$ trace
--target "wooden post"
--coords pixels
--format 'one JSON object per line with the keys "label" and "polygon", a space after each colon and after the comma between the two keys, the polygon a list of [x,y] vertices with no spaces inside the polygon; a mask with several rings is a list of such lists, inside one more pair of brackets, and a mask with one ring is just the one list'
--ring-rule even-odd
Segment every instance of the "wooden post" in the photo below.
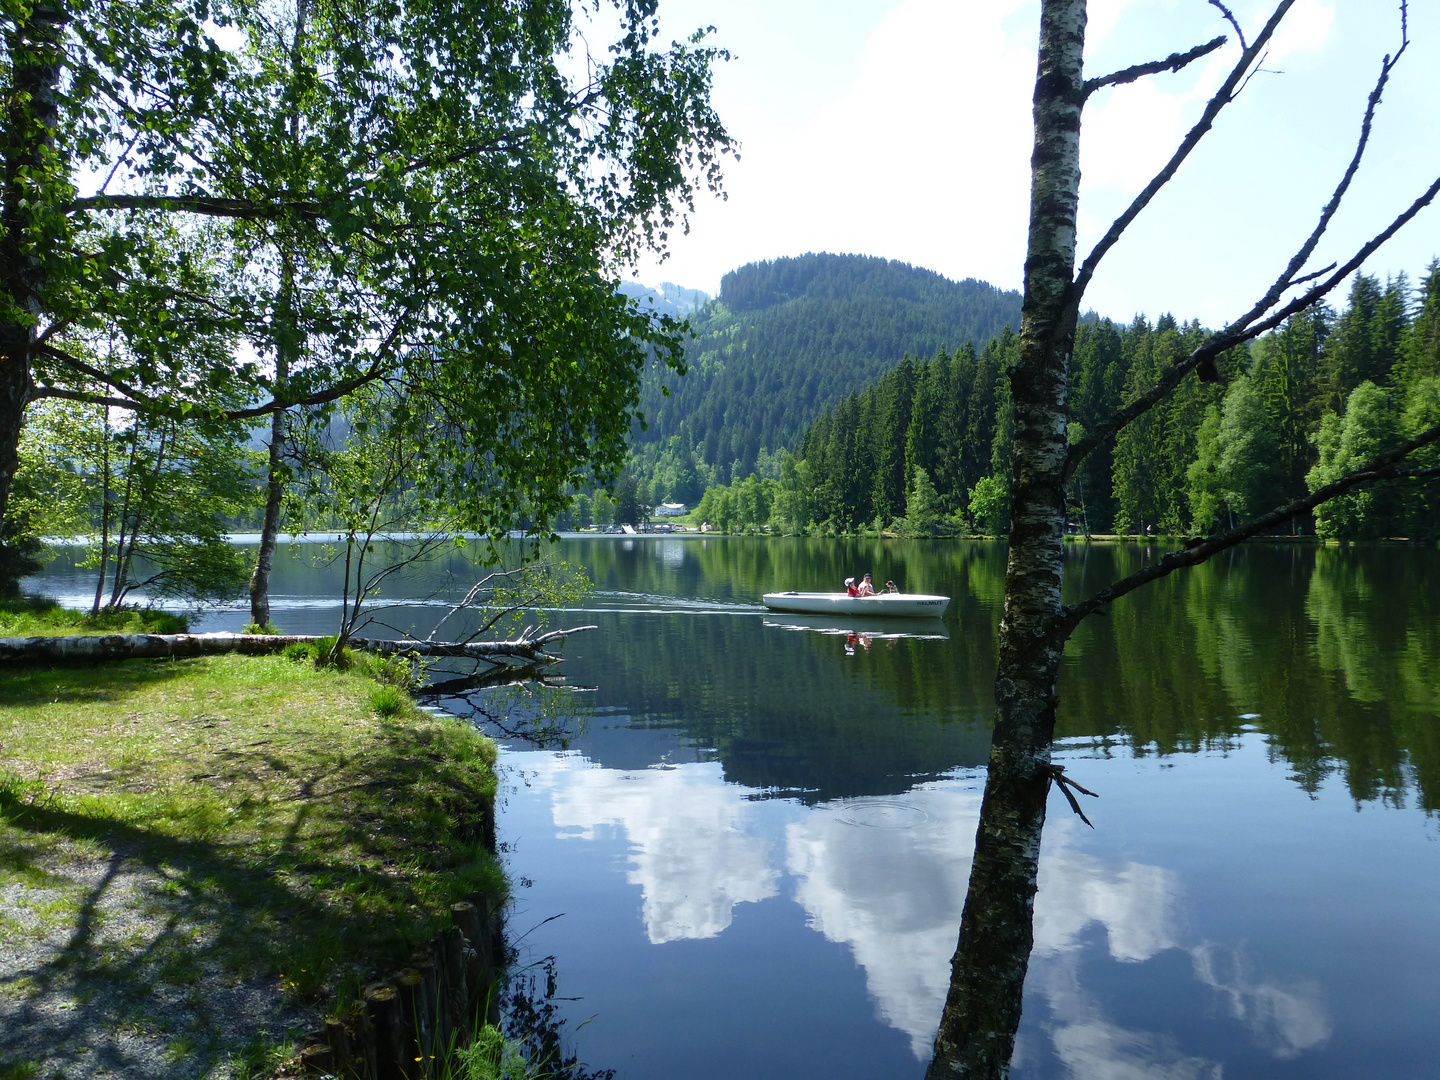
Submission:
{"label": "wooden post", "polygon": [[439,1054],[437,1047],[436,1031],[441,999],[439,982],[440,968],[435,961],[433,943],[423,949],[412,958],[413,969],[421,978],[415,989],[415,1002],[414,1025],[417,1053],[421,1060],[421,1075],[430,1076],[438,1062]]}
{"label": "wooden post", "polygon": [[452,1038],[456,1045],[464,1045],[471,1036],[470,1013],[470,996],[466,978],[466,953],[469,949],[462,931],[458,926],[453,926],[437,935],[444,971],[448,1008],[443,1011],[446,1030],[443,1035],[437,1031],[437,1038],[448,1051]]}
{"label": "wooden post", "polygon": [[421,1049],[417,1021],[424,1001],[423,976],[413,968],[406,968],[395,977],[394,982],[397,1003],[399,1060],[402,1076],[408,1080],[416,1080],[424,1076],[425,1056]]}
{"label": "wooden post", "polygon": [[367,988],[364,995],[364,1008],[370,1034],[373,1039],[372,1077],[376,1080],[408,1080],[410,1073],[403,1066],[414,1062],[401,1062],[405,1051],[405,1032],[402,1022],[400,994],[395,986],[381,983]]}
{"label": "wooden post", "polygon": [[344,1024],[338,1019],[330,1018],[325,1021],[325,1039],[332,1051],[333,1073],[343,1080],[353,1080],[364,1075],[361,1070],[364,1066],[363,1058],[357,1060],[352,1057],[351,1040]]}

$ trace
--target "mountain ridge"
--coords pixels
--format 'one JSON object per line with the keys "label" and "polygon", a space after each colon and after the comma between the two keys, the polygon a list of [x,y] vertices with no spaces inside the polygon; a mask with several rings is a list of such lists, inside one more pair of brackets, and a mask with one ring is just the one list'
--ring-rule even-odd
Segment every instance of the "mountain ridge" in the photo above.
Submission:
{"label": "mountain ridge", "polygon": [[692,311],[685,355],[690,372],[683,378],[656,366],[642,380],[640,405],[648,426],[635,432],[633,446],[638,461],[652,465],[672,439],[719,483],[750,473],[764,453],[792,446],[815,418],[895,367],[906,356],[925,357],[969,343],[979,349],[1007,325],[1018,329],[1021,295],[969,277],[957,283],[933,271],[877,256],[811,254],[749,263],[722,277],[720,296]]}

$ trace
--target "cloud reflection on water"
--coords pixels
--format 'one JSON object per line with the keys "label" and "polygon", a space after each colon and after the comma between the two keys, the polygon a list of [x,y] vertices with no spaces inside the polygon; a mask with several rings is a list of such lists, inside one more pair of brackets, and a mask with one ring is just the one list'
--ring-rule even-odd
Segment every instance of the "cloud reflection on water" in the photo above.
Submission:
{"label": "cloud reflection on water", "polygon": [[[553,820],[562,837],[592,839],[605,827],[622,830],[629,849],[627,883],[641,887],[644,929],[651,944],[717,937],[732,923],[734,905],[778,896],[782,869],[775,849],[783,847],[783,868],[811,928],[847,947],[862,970],[879,1019],[908,1036],[916,1059],[927,1061],[945,994],[969,872],[980,802],[979,778],[952,779],[916,786],[901,799],[878,797],[804,807],[789,800],[752,801],[749,789],[725,781],[719,763],[692,763],[621,772],[592,765],[579,755],[535,755],[535,785],[550,791]],[[1317,983],[1283,982],[1254,975],[1241,949],[1212,942],[1186,944],[1183,882],[1174,869],[1131,861],[1107,860],[1081,848],[1087,837],[1067,818],[1056,818],[1046,830],[1035,909],[1035,942],[1027,987],[1048,1005],[1048,1018],[1021,1035],[1015,1066],[1053,1054],[1068,1075],[1109,1080],[1137,1077],[1202,1080],[1222,1075],[1219,1062],[1185,1053],[1174,1036],[1120,1026],[1081,984],[1080,970],[1090,926],[1103,928],[1111,960],[1141,964],[1170,949],[1188,952],[1196,980],[1216,994],[1217,1010],[1247,1028],[1256,1044],[1277,1058],[1290,1058],[1329,1039],[1331,1027]]]}
{"label": "cloud reflection on water", "polygon": [[855,800],[844,805],[851,813],[841,813],[838,806],[818,807],[787,828],[787,869],[796,879],[794,899],[805,909],[810,925],[833,941],[846,944],[866,974],[867,987],[881,1019],[908,1035],[917,1059],[928,1059],[949,979],[949,959],[954,949],[969,873],[981,791],[948,783],[917,788],[906,794],[905,803],[923,811],[927,819],[910,829],[869,828],[852,823],[855,807],[882,800]]}
{"label": "cloud reflection on water", "polygon": [[776,894],[779,872],[771,863],[771,844],[755,829],[755,804],[746,800],[744,788],[724,782],[720,764],[690,764],[625,772],[592,766],[576,755],[541,757],[536,782],[551,788],[554,824],[571,836],[593,840],[596,827],[611,826],[623,829],[632,851],[627,881],[642,888],[642,919],[651,944],[715,937],[730,925],[735,904],[761,901]]}

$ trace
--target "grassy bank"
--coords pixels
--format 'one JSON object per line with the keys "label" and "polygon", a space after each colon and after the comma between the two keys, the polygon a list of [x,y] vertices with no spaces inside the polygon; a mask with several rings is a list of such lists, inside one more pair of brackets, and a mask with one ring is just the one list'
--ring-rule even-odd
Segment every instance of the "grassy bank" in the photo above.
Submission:
{"label": "grassy bank", "polygon": [[181,615],[133,606],[95,613],[63,608],[54,601],[40,598],[25,598],[0,602],[0,636],[94,635],[147,633],[156,634],[184,633],[188,628],[188,621]]}
{"label": "grassy bank", "polygon": [[461,722],[428,714],[376,677],[394,673],[362,658],[349,670],[318,669],[306,658],[227,656],[175,662],[145,661],[0,673],[0,953],[10,957],[0,969],[0,1076],[122,1074],[184,1077],[253,1074],[285,1043],[285,1026],[313,1023],[321,1007],[344,1006],[376,962],[403,957],[444,923],[449,903],[478,888],[503,893],[503,877],[484,840],[493,827],[494,745]]}

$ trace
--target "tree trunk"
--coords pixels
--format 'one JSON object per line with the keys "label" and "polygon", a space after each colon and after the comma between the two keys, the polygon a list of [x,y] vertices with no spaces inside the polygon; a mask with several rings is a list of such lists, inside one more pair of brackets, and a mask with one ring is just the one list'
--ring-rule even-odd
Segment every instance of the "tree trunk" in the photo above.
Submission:
{"label": "tree trunk", "polygon": [[[281,454],[283,449],[285,408],[277,403],[273,413],[268,456],[267,495],[260,542],[256,563],[249,582],[252,623],[263,630],[270,627],[269,581],[277,543],[279,523],[284,488],[281,471]],[[278,399],[280,380],[277,376],[276,391]]]}
{"label": "tree trunk", "polygon": [[[57,663],[186,657],[229,653],[266,654],[278,652],[293,644],[313,644],[323,639],[314,635],[271,635],[216,633],[163,635],[125,634],[97,636],[0,637],[0,663]],[[573,634],[597,628],[593,626],[581,626],[508,641],[433,642],[410,639],[383,639],[349,638],[347,646],[387,655],[408,655],[495,660],[519,659],[529,662],[549,662],[559,658],[544,652],[545,645]]]}
{"label": "tree trunk", "polygon": [[56,0],[41,0],[12,28],[5,43],[11,65],[7,123],[8,137],[3,148],[4,189],[0,201],[0,333],[0,522],[4,522],[13,481],[18,468],[18,443],[31,388],[30,364],[36,323],[42,314],[44,238],[33,234],[33,205],[48,217],[56,165],[51,159],[54,132],[58,124],[57,94],[63,57],[60,40],[68,15]]}
{"label": "tree trunk", "polygon": [[1032,918],[1057,700],[1055,682],[1065,637],[1061,621],[1067,368],[1075,333],[1077,305],[1072,298],[1079,180],[1079,134],[1083,87],[1082,62],[1086,16],[1084,0],[1044,0],[1034,101],[1035,140],[1032,161],[1032,191],[1019,362],[1010,374],[1015,410],[1012,516],[995,693],[997,717],[966,905],[929,1077],[1003,1077],[1008,1074],[1033,936]]}
{"label": "tree trunk", "polygon": [[[282,227],[278,234],[281,250],[281,273],[277,307],[276,368],[273,396],[276,403],[273,412],[268,450],[267,495],[259,548],[249,584],[252,623],[263,630],[270,627],[269,581],[277,542],[280,514],[284,490],[282,459],[286,410],[283,404],[286,380],[298,362],[303,344],[294,307],[296,279],[295,260],[286,245],[288,231]],[[294,35],[291,50],[291,90],[298,81],[298,70],[305,38],[309,0],[298,0]],[[287,119],[287,131],[292,145],[297,141],[299,118],[296,104]]]}

